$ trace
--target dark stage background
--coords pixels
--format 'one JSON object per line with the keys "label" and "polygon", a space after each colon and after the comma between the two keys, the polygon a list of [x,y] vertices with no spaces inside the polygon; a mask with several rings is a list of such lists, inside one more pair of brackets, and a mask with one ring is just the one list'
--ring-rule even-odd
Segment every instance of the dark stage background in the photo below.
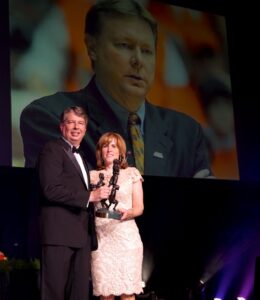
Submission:
{"label": "dark stage background", "polygon": [[[235,114],[236,133],[241,181],[145,177],[144,185],[145,199],[145,213],[137,220],[145,247],[145,257],[147,290],[153,290],[162,299],[186,300],[190,289],[194,291],[200,279],[206,280],[205,291],[207,299],[211,300],[219,293],[225,294],[227,300],[234,300],[243,289],[248,296],[247,300],[253,299],[253,286],[256,259],[260,254],[260,157],[259,118],[260,114],[259,101],[259,76],[255,75],[259,70],[259,46],[257,46],[258,11],[251,0],[229,8],[226,1],[166,1],[178,5],[188,6],[195,9],[202,9],[226,15],[229,46],[229,55]],[[1,78],[0,83],[0,166],[0,189],[1,193],[0,214],[0,250],[5,252],[9,257],[26,258],[39,257],[38,233],[37,229],[38,197],[37,183],[34,170],[8,167],[11,163],[10,95],[8,37],[8,26],[7,1],[0,1],[0,28],[1,32],[0,63]]]}
{"label": "dark stage background", "polygon": [[[260,252],[260,220],[259,216],[260,204],[259,200],[260,188],[257,182],[222,181],[211,179],[188,179],[145,177],[144,185],[145,205],[145,212],[137,220],[145,247],[144,266],[144,278],[147,284],[146,290],[153,291],[162,299],[173,300],[191,299],[186,297],[189,289],[194,289],[201,279],[205,282],[207,295],[212,297],[206,299],[213,299],[223,288],[223,278],[228,287],[225,292],[226,298],[232,300],[243,290],[247,295],[248,299],[252,299],[255,261]],[[35,173],[33,169],[2,167],[0,171],[1,208],[0,213],[0,249],[10,257],[23,258],[39,258],[39,237],[37,228],[38,214],[38,191]]]}

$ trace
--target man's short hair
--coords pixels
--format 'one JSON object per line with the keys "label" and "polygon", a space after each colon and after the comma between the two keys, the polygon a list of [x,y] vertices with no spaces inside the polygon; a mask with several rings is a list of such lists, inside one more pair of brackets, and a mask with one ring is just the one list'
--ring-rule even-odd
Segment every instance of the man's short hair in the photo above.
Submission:
{"label": "man's short hair", "polygon": [[61,113],[60,118],[60,123],[63,123],[64,121],[65,115],[70,112],[73,111],[78,117],[82,117],[86,121],[86,125],[88,121],[88,116],[84,108],[79,106],[72,106],[70,107],[65,108],[63,112]]}
{"label": "man's short hair", "polygon": [[85,34],[88,34],[92,36],[98,36],[101,32],[104,25],[104,20],[108,17],[133,16],[137,17],[145,21],[150,27],[154,36],[155,46],[157,43],[157,22],[147,9],[134,0],[103,0],[98,2],[90,8],[86,15],[85,22]]}

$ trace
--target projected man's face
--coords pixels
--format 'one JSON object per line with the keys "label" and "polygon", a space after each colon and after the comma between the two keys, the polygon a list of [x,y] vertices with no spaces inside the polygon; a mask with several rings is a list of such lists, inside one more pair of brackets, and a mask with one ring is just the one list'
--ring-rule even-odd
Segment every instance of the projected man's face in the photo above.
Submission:
{"label": "projected man's face", "polygon": [[146,22],[136,17],[118,17],[114,18],[106,18],[101,34],[95,38],[89,38],[88,47],[90,57],[94,63],[94,67],[97,78],[107,92],[117,101],[121,103],[122,101],[127,108],[127,101],[134,102],[138,102],[143,101],[153,82],[155,70],[155,43],[154,36],[150,27]]}

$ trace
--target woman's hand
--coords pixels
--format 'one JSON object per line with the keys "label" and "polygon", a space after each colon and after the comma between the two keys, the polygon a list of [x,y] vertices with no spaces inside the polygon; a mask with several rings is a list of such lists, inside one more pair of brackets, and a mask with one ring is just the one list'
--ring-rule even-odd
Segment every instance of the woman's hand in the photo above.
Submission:
{"label": "woman's hand", "polygon": [[135,217],[133,208],[129,209],[126,209],[122,208],[118,210],[122,213],[122,216],[120,220],[122,221],[131,219]]}

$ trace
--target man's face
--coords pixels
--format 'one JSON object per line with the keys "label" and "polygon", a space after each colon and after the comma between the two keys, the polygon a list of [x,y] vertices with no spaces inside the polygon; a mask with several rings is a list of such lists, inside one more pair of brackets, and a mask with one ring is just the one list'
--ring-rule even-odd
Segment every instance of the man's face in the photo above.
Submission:
{"label": "man's face", "polygon": [[76,115],[73,111],[69,112],[70,113],[65,114],[63,123],[60,124],[60,129],[62,134],[65,139],[69,141],[72,145],[77,146],[79,146],[86,132],[86,129],[87,125],[85,119]]}
{"label": "man's face", "polygon": [[116,100],[120,102],[129,100],[132,101],[143,101],[153,82],[155,69],[155,43],[154,36],[150,27],[146,22],[136,17],[119,17],[115,18],[107,18],[104,22],[102,31],[100,35],[92,40],[88,45],[89,54],[95,65],[95,72],[98,80],[109,94]]}

